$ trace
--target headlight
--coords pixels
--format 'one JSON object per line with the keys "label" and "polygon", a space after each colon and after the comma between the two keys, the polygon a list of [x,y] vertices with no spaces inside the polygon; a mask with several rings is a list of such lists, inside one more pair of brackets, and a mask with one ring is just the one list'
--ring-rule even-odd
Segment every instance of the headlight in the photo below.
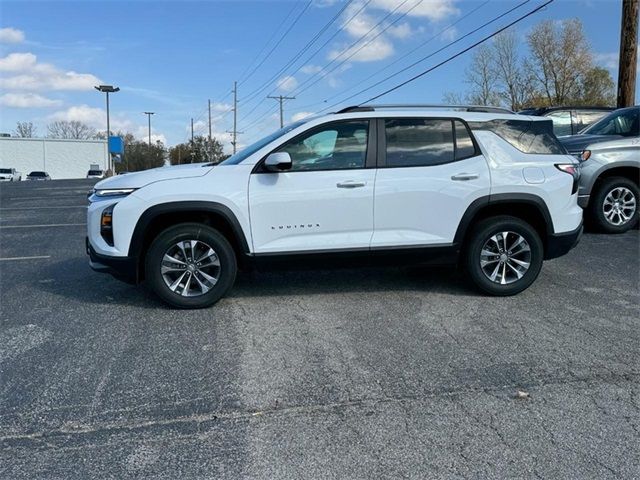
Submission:
{"label": "headlight", "polygon": [[99,197],[125,196],[131,193],[137,189],[133,188],[123,188],[117,189],[95,189],[94,194]]}

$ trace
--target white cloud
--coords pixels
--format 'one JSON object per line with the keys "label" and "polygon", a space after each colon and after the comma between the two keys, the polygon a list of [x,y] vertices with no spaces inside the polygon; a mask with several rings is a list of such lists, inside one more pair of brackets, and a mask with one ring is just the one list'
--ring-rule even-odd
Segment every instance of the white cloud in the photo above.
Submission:
{"label": "white cloud", "polygon": [[20,43],[24,42],[25,38],[24,32],[20,30],[8,27],[0,29],[0,43]]}
{"label": "white cloud", "polygon": [[390,35],[397,38],[402,39],[408,38],[410,35],[414,33],[410,25],[406,22],[405,22],[398,25],[390,27],[387,31],[388,31]]}
{"label": "white cloud", "polygon": [[276,82],[277,88],[283,92],[290,92],[294,90],[298,86],[298,82],[296,78],[292,76],[285,76],[281,78]]}
{"label": "white cloud", "polygon": [[302,67],[301,67],[300,71],[305,74],[313,74],[318,72],[322,70],[322,67],[315,65],[313,65],[309,64],[311,65],[306,65]]}
{"label": "white cloud", "polygon": [[[408,16],[419,17],[423,17],[433,21],[439,21],[451,16],[459,13],[459,11],[454,5],[454,0],[410,0],[400,6],[396,12],[399,14],[407,13]],[[374,8],[378,8],[388,12],[392,11],[398,7],[398,0],[372,0],[370,6]]]}
{"label": "white cloud", "polygon": [[595,63],[606,68],[611,69],[618,69],[618,64],[619,52],[612,52],[610,53],[595,53],[594,58]]}
{"label": "white cloud", "polygon": [[12,53],[0,59],[0,71],[13,73],[13,75],[0,77],[0,87],[9,90],[31,91],[50,90],[88,90],[101,83],[99,78],[91,74],[79,73],[72,71],[63,71],[51,64],[38,62],[36,55],[29,53]]}
{"label": "white cloud", "polygon": [[13,108],[33,108],[52,107],[61,105],[62,101],[47,98],[38,94],[30,93],[6,93],[0,97],[0,105]]}
{"label": "white cloud", "polygon": [[294,113],[296,114],[292,115],[291,120],[294,122],[301,120],[314,114],[314,112],[313,112],[301,111],[303,112]]}
{"label": "white cloud", "polygon": [[[79,121],[98,129],[102,129],[106,130],[106,113],[102,108],[90,107],[87,105],[79,105],[67,108],[67,109],[55,112],[48,117],[51,121],[63,120],[61,121]],[[111,117],[111,130],[117,130],[116,122]]]}

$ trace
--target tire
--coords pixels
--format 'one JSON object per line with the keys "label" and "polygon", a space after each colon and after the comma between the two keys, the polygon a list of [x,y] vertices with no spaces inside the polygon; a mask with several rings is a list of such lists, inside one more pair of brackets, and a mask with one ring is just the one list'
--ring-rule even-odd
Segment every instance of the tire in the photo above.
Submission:
{"label": "tire", "polygon": [[[480,290],[491,295],[500,296],[514,295],[521,292],[530,286],[536,279],[541,269],[544,256],[544,247],[539,235],[533,227],[524,221],[510,216],[498,216],[485,219],[476,224],[468,237],[464,255],[464,266],[472,281]],[[503,241],[503,232],[508,232],[505,250]],[[491,252],[491,255],[486,255],[486,251]],[[484,267],[481,262],[485,263]]]}
{"label": "tire", "polygon": [[[589,207],[589,216],[597,230],[608,233],[623,233],[631,229],[638,223],[639,213],[638,209],[640,197],[638,186],[635,182],[624,177],[613,177],[603,181],[597,188],[591,199]],[[619,205],[616,211],[616,201]]]}
{"label": "tire", "polygon": [[[177,308],[189,309],[202,308],[212,305],[225,295],[234,283],[237,271],[237,260],[233,249],[225,237],[216,230],[206,225],[195,223],[183,223],[171,227],[165,230],[153,241],[145,257],[145,272],[148,285],[163,301]],[[174,261],[167,261],[165,255],[169,256]]]}

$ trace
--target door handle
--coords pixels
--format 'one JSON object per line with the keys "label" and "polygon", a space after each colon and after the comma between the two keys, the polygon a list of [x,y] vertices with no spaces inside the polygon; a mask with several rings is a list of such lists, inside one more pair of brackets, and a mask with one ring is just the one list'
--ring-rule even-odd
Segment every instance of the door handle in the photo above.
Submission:
{"label": "door handle", "polygon": [[366,184],[366,182],[352,181],[351,179],[350,181],[346,181],[338,183],[336,184],[337,188],[355,188],[364,187]]}
{"label": "door handle", "polygon": [[453,175],[450,180],[459,181],[466,181],[475,179],[479,178],[479,174],[469,173],[459,173],[461,174]]}

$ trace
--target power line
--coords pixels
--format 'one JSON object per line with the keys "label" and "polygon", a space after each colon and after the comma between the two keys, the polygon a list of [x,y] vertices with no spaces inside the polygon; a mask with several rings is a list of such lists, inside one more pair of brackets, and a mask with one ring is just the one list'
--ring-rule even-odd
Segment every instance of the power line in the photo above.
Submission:
{"label": "power line", "polygon": [[[393,61],[389,63],[377,71],[369,78],[377,76],[408,57],[448,31],[469,17],[488,4],[491,0],[485,0],[483,3],[471,10],[454,22],[448,25],[409,51]],[[304,109],[313,107],[322,104],[326,103],[331,99],[326,99],[302,106],[298,108]],[[350,91],[360,86],[360,84],[355,84],[343,91],[342,94]],[[516,7],[517,8],[527,2],[525,2]]]}
{"label": "power line", "polygon": [[304,7],[280,38],[273,46],[267,54],[254,68],[251,72],[245,79],[244,82],[255,73],[273,53],[280,44],[298,22],[302,16],[307,10],[312,3],[313,0],[309,0]]}
{"label": "power line", "polygon": [[[366,0],[354,14],[335,32],[317,49],[300,64],[301,66],[296,69],[291,75],[295,75],[299,70],[313,58],[348,25],[361,13],[372,0]],[[252,114],[264,101],[262,98],[243,118],[243,120]],[[249,102],[255,98],[257,98],[260,92],[256,92],[243,101]],[[261,118],[262,118],[269,113],[265,113]],[[268,93],[273,94],[274,90]]]}
{"label": "power line", "polygon": [[486,22],[467,33],[425,56],[398,71],[351,95],[339,101],[320,110],[320,112],[333,108],[335,106],[354,98],[363,93],[370,90],[412,68],[470,36],[482,29],[508,15],[517,9],[529,2],[531,0],[524,0],[524,1],[499,15]]}
{"label": "power line", "polygon": [[453,55],[434,66],[404,81],[399,84],[380,93],[359,104],[360,105],[371,102],[408,84],[462,55],[499,34],[523,20],[536,13],[554,1],[555,0],[548,0],[548,1],[503,27],[497,30],[491,34],[483,38],[477,42]]}
{"label": "power line", "polygon": [[288,68],[296,62],[326,31],[341,15],[354,0],[348,0],[342,8],[318,31],[296,55],[291,59],[277,72],[259,87],[250,93],[245,101],[250,101],[255,98],[266,88],[280,75]]}
{"label": "power line", "polygon": [[267,98],[278,100],[279,104],[280,112],[280,128],[283,128],[284,124],[283,111],[283,106],[284,100],[292,100],[296,98],[297,97],[291,97],[279,95],[280,96],[268,96]]}
{"label": "power line", "polygon": [[245,74],[250,70],[252,66],[258,59],[266,49],[271,42],[275,37],[277,33],[286,22],[292,14],[298,5],[294,2],[293,8],[291,8],[286,16],[278,26],[272,33],[268,40],[264,44],[262,48],[259,52],[254,58],[247,66],[240,76],[241,80],[240,83],[241,86],[247,79],[248,81],[249,76],[245,77]]}

